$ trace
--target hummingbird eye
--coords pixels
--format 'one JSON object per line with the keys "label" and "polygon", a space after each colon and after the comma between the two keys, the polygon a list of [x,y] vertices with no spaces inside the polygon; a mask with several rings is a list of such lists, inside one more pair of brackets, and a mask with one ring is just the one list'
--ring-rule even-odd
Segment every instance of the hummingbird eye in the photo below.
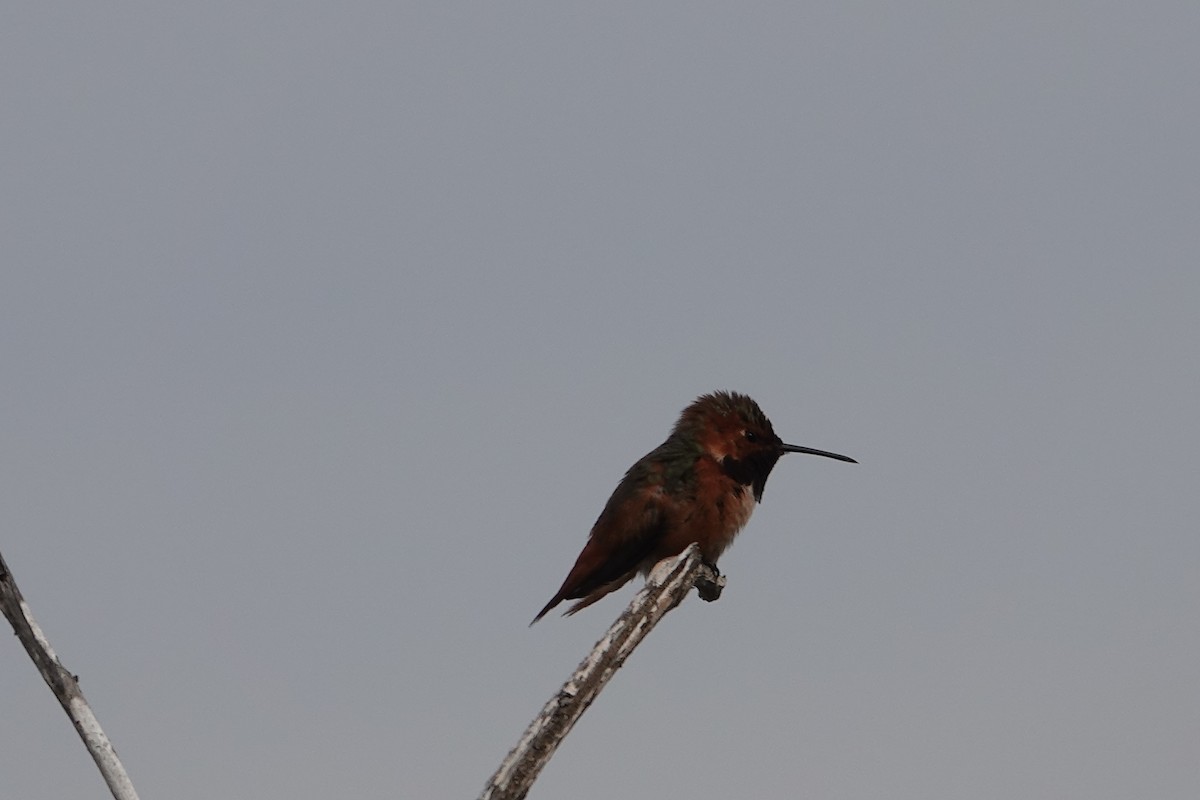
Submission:
{"label": "hummingbird eye", "polygon": [[751,430],[745,430],[744,435],[745,439],[749,442],[757,442],[759,438],[755,432]]}

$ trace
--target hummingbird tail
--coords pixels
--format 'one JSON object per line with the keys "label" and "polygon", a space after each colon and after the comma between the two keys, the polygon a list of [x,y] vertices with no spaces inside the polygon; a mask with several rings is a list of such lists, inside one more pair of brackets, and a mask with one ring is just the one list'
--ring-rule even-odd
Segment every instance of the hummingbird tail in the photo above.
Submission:
{"label": "hummingbird tail", "polygon": [[540,620],[552,609],[564,599],[560,594],[555,595],[537,615],[533,619],[529,624],[529,627],[531,627]]}

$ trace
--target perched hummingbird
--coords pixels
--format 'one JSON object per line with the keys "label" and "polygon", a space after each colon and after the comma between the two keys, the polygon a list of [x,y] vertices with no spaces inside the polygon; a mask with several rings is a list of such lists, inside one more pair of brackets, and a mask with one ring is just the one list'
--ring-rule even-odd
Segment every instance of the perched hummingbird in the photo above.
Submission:
{"label": "perched hummingbird", "polygon": [[761,497],[770,472],[784,452],[808,453],[857,464],[848,456],[783,443],[756,402],[746,395],[723,391],[701,396],[684,410],[665,442],[636,462],[625,474],[592,528],[588,540],[558,592],[535,617],[531,625],[564,600],[578,600],[566,613],[571,615],[623,586],[639,571],[646,575],[659,560],[678,555],[692,543],[698,543],[704,561],[715,569],[717,560],[748,520]]}

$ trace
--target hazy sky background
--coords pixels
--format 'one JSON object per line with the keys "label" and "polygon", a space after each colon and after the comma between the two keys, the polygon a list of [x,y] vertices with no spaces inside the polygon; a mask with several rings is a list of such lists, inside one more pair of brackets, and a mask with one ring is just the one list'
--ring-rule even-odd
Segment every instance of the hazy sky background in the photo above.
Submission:
{"label": "hazy sky background", "polygon": [[[206,3],[40,3],[9,6],[0,33],[0,169],[3,551],[45,632],[81,683],[145,799],[473,798],[530,720],[632,596],[632,587],[575,617],[525,626],[558,586],[622,471],[665,437],[679,410],[700,393],[726,387],[755,396],[786,440],[850,454],[860,466],[790,455],[775,469],[756,517],[721,563],[730,583],[718,604],[689,598],[635,654],[550,763],[530,798],[776,798],[1194,800],[1200,784],[1200,3]],[[0,647],[0,796],[12,800],[100,798],[106,790],[74,731],[13,636]]]}

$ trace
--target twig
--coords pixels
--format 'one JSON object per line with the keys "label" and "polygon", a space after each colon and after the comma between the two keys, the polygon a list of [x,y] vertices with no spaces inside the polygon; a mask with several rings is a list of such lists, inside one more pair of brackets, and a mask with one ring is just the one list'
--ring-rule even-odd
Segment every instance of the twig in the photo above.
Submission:
{"label": "twig", "polygon": [[115,800],[138,800],[138,796],[120,760],[79,688],[77,677],[71,674],[60,661],[32,616],[1,553],[0,556],[0,608],[41,674],[63,707],[97,765]]}
{"label": "twig", "polygon": [[649,575],[645,586],[577,668],[570,678],[530,724],[517,744],[500,765],[480,796],[480,800],[523,800],[537,776],[577,721],[633,650],[665,614],[679,604],[694,585],[703,599],[710,601],[718,598],[726,580],[703,562],[698,547],[693,544],[678,557],[660,562]]}

